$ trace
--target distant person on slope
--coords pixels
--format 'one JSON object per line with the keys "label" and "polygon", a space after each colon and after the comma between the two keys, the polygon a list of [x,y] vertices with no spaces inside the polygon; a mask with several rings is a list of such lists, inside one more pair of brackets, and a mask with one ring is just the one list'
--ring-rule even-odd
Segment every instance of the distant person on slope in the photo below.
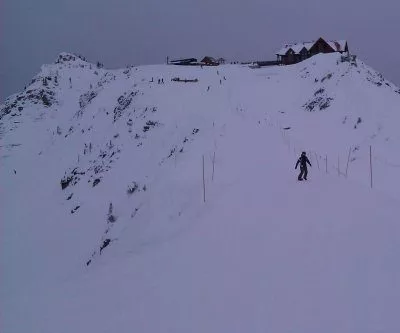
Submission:
{"label": "distant person on slope", "polygon": [[306,152],[302,152],[302,153],[298,160],[297,161],[295,168],[296,170],[298,166],[300,163],[300,173],[297,180],[302,181],[304,177],[304,180],[307,180],[308,171],[307,169],[307,165],[308,163],[311,167],[312,166],[307,156],[306,157]]}

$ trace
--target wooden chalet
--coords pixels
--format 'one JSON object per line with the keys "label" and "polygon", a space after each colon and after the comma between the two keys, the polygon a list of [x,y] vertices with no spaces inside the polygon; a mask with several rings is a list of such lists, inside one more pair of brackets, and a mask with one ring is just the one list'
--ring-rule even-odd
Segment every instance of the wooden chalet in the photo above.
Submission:
{"label": "wooden chalet", "polygon": [[218,66],[219,64],[219,62],[215,59],[212,57],[207,56],[205,57],[201,60],[202,65],[203,64],[209,66]]}
{"label": "wooden chalet", "polygon": [[276,53],[278,62],[285,65],[294,64],[300,62],[313,56],[320,53],[332,53],[337,52],[342,53],[349,52],[348,44],[346,40],[330,41],[326,41],[322,38],[319,38],[317,41],[311,42],[292,44],[288,44]]}

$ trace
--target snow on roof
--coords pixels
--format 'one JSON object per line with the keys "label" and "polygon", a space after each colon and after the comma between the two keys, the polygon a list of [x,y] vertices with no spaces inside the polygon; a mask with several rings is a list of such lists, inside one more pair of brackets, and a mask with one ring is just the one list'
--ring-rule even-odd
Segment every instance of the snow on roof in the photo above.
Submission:
{"label": "snow on roof", "polygon": [[[313,42],[304,42],[291,44],[287,44],[275,54],[280,55],[286,55],[289,49],[293,50],[295,54],[298,54],[304,47],[309,51],[316,41],[311,41]],[[325,41],[336,51],[343,51],[345,50],[345,46],[347,42],[346,40],[340,40],[336,41]]]}
{"label": "snow on roof", "polygon": [[308,50],[307,51],[314,45],[315,41],[311,42],[305,42],[290,44],[286,44],[282,49],[277,52],[278,55],[285,55],[289,49],[292,49],[295,53],[299,53],[304,47]]}
{"label": "snow on roof", "polygon": [[346,42],[347,44],[346,40],[339,40],[335,41],[327,41],[327,42],[335,51],[339,52],[343,52],[345,50]]}

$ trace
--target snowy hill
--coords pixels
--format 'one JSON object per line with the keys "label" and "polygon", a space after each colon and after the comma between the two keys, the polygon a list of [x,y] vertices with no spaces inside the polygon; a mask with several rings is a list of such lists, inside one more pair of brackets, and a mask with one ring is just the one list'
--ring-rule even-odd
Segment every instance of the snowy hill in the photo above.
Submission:
{"label": "snowy hill", "polygon": [[[394,332],[400,329],[396,311],[400,298],[400,266],[397,259],[400,248],[399,201],[400,90],[362,62],[342,62],[339,55],[319,55],[297,65],[256,69],[235,65],[202,68],[159,65],[106,70],[65,52],[54,64],[45,65],[24,91],[9,98],[0,109],[1,280],[0,291],[3,332],[305,332]],[[307,151],[313,165],[308,183],[297,183],[294,165],[301,150]],[[370,146],[372,146],[373,186],[370,190]],[[198,82],[171,81],[177,77]]]}

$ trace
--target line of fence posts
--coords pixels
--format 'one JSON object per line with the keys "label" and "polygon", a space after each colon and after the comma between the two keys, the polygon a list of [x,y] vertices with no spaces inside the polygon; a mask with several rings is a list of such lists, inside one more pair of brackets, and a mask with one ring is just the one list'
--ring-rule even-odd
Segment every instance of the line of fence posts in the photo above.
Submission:
{"label": "line of fence posts", "polygon": [[[373,187],[373,173],[372,152],[372,145],[370,145],[369,148],[369,178],[371,190]],[[352,148],[350,145],[348,152],[346,165],[345,174],[341,173],[348,179],[350,160],[351,162],[351,156]],[[325,171],[327,175],[328,173],[328,156],[326,153],[325,158]],[[340,177],[341,174],[340,169],[340,155],[338,155],[338,159],[337,166],[338,176]],[[318,169],[320,170],[317,153],[314,152],[314,155],[317,162]]]}
{"label": "line of fence posts", "polygon": [[[291,143],[290,139],[286,138],[283,131],[281,131],[281,133],[282,137],[288,146],[288,151],[292,151],[296,154],[297,150],[295,144]],[[373,188],[373,177],[372,156],[372,148],[371,144],[369,148],[370,172],[370,187]],[[349,148],[348,155],[345,172],[343,175],[347,178],[348,178],[348,174],[352,147],[350,146]],[[328,156],[326,153],[325,158],[325,171],[327,175],[328,173]],[[340,178],[340,155],[338,155],[338,162],[337,167],[338,175]],[[319,160],[318,156],[316,152],[314,152],[315,157],[317,164],[318,170],[320,170]],[[310,152],[310,157],[312,156],[312,152]]]}
{"label": "line of fence posts", "polygon": [[[370,184],[371,190],[373,187],[373,176],[372,155],[372,145],[370,145],[369,150],[369,156],[370,178]],[[282,135],[282,137],[287,140],[284,140],[288,146],[289,151],[293,151],[296,155],[297,150],[295,144],[291,143],[290,139],[286,138],[283,131],[281,131]],[[348,178],[348,174],[351,156],[352,147],[350,146],[349,148],[347,161],[346,163],[346,167],[344,175],[347,179]],[[328,173],[328,156],[326,153],[325,158],[325,171],[327,175]],[[319,160],[318,156],[316,152],[314,152],[315,159],[317,164],[318,170],[320,170]],[[340,178],[340,155],[338,155],[338,162],[337,167],[338,175]],[[309,152],[311,157],[313,152]]]}
{"label": "line of fence posts", "polygon": [[[205,159],[203,154],[202,159],[202,168],[203,190],[203,201],[206,202],[206,197],[205,174]],[[369,148],[370,172],[370,187],[373,188],[373,180],[372,157],[372,148],[371,144]],[[347,162],[346,164],[345,177],[348,178],[348,172],[351,154],[351,145],[349,148]],[[212,181],[214,181],[215,167],[215,158],[216,152],[214,151],[212,158]],[[285,133],[281,130],[282,139],[286,142],[290,152],[291,148],[291,142],[285,137]],[[327,175],[328,173],[328,156],[326,153],[325,158],[325,169]],[[338,175],[340,178],[340,155],[338,155],[338,163],[337,165]],[[319,160],[316,152],[314,152],[315,157],[318,169],[320,170]],[[297,145],[293,144],[293,151],[296,155],[296,146]],[[312,157],[312,152],[309,152],[310,159]],[[79,154],[78,156],[78,162],[79,160]]]}

